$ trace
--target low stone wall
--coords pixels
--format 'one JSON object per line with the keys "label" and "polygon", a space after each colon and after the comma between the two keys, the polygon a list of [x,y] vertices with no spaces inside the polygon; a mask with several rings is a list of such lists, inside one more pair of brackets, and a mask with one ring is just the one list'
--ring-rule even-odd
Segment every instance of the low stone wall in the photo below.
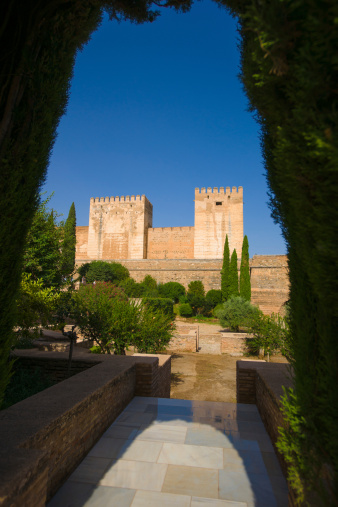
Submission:
{"label": "low stone wall", "polygon": [[[90,366],[84,371],[0,412],[0,497],[2,506],[33,507],[44,506],[82,460],[95,443],[136,394],[144,396],[170,397],[170,356],[92,356],[87,353],[74,358],[73,362],[88,362]],[[17,355],[28,363],[30,357],[33,365],[44,357],[46,362],[50,364],[58,360],[64,363],[67,355],[63,353],[47,353],[32,351],[18,351]]]}
{"label": "low stone wall", "polygon": [[[267,431],[270,437],[280,464],[285,476],[287,475],[287,469],[285,461],[283,457],[278,451],[276,444],[279,434],[278,427],[285,427],[281,409],[281,397],[283,394],[283,385],[287,388],[293,387],[291,376],[290,365],[283,363],[267,363],[264,361],[255,361],[242,360],[237,361],[236,370],[237,403],[243,403],[256,404]],[[294,501],[292,491],[289,495],[289,505],[294,505]]]}
{"label": "low stone wall", "polygon": [[239,333],[222,333],[221,340],[221,354],[228,354],[236,356],[243,356],[248,350],[247,344],[247,340],[252,338],[252,336],[247,334]]}
{"label": "low stone wall", "polygon": [[197,352],[199,345],[199,332],[198,325],[194,324],[189,325],[180,325],[177,332],[170,341],[166,348],[168,351],[173,352],[175,351],[180,352]]}

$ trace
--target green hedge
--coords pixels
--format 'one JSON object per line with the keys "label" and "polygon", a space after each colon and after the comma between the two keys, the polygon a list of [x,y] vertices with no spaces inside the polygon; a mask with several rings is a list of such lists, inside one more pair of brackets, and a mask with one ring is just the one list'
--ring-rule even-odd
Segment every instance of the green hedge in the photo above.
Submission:
{"label": "green hedge", "polygon": [[154,298],[146,297],[142,299],[143,303],[149,306],[155,310],[160,310],[165,314],[174,316],[173,306],[173,302],[171,299],[167,298]]}

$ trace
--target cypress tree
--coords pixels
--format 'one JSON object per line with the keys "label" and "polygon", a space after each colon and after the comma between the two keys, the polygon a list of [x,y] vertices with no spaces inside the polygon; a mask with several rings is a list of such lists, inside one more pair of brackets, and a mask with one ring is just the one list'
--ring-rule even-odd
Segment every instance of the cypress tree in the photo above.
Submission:
{"label": "cypress tree", "polygon": [[67,220],[66,220],[64,228],[64,237],[62,247],[62,272],[64,276],[68,277],[74,272],[75,268],[75,258],[76,236],[76,214],[74,202],[73,202],[70,208]]}
{"label": "cypress tree", "polygon": [[229,281],[230,259],[230,253],[229,246],[228,235],[226,235],[226,241],[225,239],[223,258],[223,263],[221,273],[221,283],[222,301],[226,301],[229,297]]}
{"label": "cypress tree", "polygon": [[249,255],[249,245],[247,236],[245,235],[243,240],[242,249],[241,261],[240,268],[240,295],[244,300],[250,301],[251,297],[251,283],[250,278]]}
{"label": "cypress tree", "polygon": [[238,279],[237,258],[237,254],[236,249],[234,249],[231,256],[229,274],[229,298],[239,296],[238,285]]}

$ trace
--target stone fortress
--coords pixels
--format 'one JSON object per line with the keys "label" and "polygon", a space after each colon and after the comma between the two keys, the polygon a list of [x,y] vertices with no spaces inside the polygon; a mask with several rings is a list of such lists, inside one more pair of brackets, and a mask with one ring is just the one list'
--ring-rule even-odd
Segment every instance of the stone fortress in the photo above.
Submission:
{"label": "stone fortress", "polygon": [[[77,233],[76,261],[78,265],[95,260],[117,261],[125,265],[134,279],[140,282],[148,273],[159,282],[177,281],[186,286],[193,280],[201,280],[207,290],[220,288],[220,272],[222,265],[223,252],[226,235],[229,239],[230,253],[235,249],[240,259],[243,237],[243,187],[212,188],[195,188],[195,227],[174,227],[152,228],[153,207],[145,195],[98,198],[90,198],[89,226],[77,226]],[[286,255],[278,256],[254,256],[250,261],[252,292],[252,302],[259,305],[265,313],[279,312],[288,298],[288,280]]]}

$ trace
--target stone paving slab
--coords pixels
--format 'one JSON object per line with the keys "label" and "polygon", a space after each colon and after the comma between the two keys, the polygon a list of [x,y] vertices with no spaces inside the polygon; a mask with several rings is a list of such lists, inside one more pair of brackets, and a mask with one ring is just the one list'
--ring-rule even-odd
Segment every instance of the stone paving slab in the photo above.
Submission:
{"label": "stone paving slab", "polygon": [[111,426],[49,503],[47,507],[111,507],[288,507],[287,485],[256,406],[250,405],[200,401],[135,397],[125,410]]}

